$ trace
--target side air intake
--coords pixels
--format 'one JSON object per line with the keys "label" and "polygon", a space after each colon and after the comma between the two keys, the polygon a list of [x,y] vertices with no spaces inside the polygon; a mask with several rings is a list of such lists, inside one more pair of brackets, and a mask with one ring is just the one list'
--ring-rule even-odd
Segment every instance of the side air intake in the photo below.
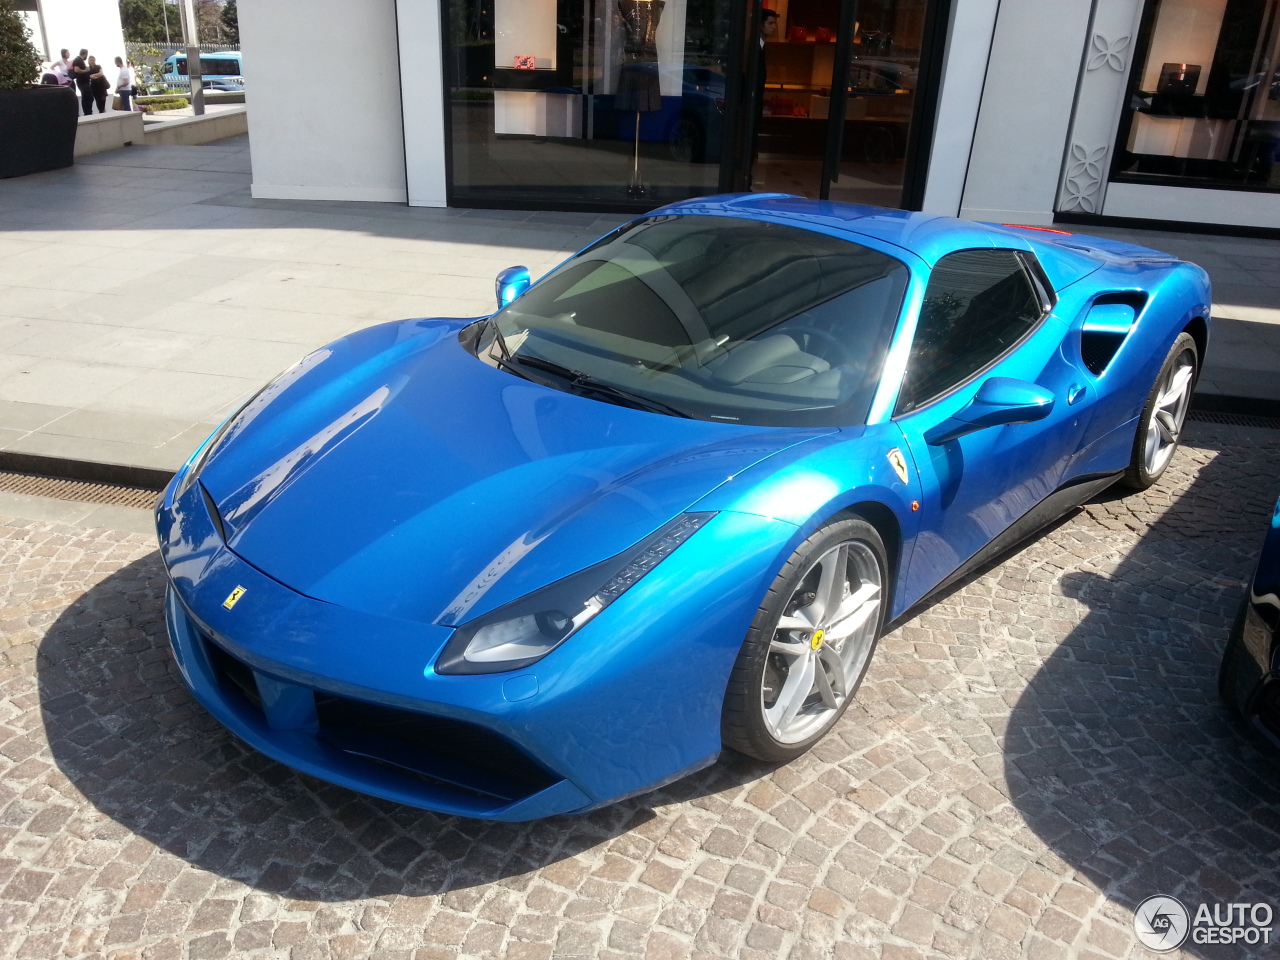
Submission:
{"label": "side air intake", "polygon": [[1090,308],[1082,327],[1081,340],[1081,355],[1086,368],[1096,376],[1103,374],[1113,359],[1136,322],[1147,300],[1147,294],[1133,292],[1105,294],[1097,298]]}

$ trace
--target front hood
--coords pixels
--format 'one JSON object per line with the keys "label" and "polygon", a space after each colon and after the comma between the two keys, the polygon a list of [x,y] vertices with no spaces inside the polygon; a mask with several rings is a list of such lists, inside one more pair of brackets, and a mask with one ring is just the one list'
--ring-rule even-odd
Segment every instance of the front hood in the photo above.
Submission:
{"label": "front hood", "polygon": [[459,321],[411,321],[372,328],[323,348],[272,386],[235,424],[199,478],[222,516],[230,549],[266,574],[308,596],[377,615],[448,624],[460,623],[626,549],[742,470],[794,444],[835,431],[753,427],[679,419],[566,394],[490,368],[458,344]]}

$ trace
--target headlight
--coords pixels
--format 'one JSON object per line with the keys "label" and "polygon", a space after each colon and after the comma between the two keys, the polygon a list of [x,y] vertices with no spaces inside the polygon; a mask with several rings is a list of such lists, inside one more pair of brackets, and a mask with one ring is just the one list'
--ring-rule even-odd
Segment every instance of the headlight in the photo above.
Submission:
{"label": "headlight", "polygon": [[551,584],[457,628],[434,667],[438,674],[486,674],[520,669],[540,660],[593,619],[716,515],[712,512],[683,514],[624,553]]}

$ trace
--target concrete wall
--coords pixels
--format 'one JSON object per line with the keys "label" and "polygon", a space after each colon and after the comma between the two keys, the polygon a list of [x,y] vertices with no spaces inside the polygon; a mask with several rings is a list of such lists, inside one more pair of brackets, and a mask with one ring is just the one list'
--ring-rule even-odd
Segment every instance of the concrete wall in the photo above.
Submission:
{"label": "concrete wall", "polygon": [[[1000,0],[960,214],[971,219],[1042,224],[1051,223],[1088,31],[1092,5],[1090,0]],[[975,0],[961,0],[962,7]]]}
{"label": "concrete wall", "polygon": [[140,144],[144,142],[144,122],[142,113],[114,112],[81,117],[78,122],[74,153],[78,157],[119,149],[129,144]]}
{"label": "concrete wall", "polygon": [[[118,6],[113,0],[39,0],[39,11],[50,56],[57,57],[60,48],[68,48],[73,59],[81,48],[86,48],[102,65],[114,90],[116,75],[114,60],[116,56],[124,57],[126,53]],[[39,49],[41,39],[33,30],[33,37]]]}
{"label": "concrete wall", "polygon": [[[249,121],[253,174],[252,195],[263,198],[406,202],[407,196],[395,0],[256,0],[239,5],[239,18],[246,82],[253,108]],[[420,64],[415,71],[424,76],[430,72]]]}
{"label": "concrete wall", "polygon": [[203,116],[147,123],[143,142],[147,145],[188,146],[203,144],[242,135],[248,131],[246,107],[234,107],[229,109],[208,113]]}

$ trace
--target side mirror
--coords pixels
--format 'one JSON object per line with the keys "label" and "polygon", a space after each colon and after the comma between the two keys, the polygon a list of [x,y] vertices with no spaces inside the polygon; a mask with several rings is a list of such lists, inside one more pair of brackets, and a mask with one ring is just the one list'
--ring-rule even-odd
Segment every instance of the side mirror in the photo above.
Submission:
{"label": "side mirror", "polygon": [[529,268],[522,266],[513,266],[502,271],[497,275],[495,288],[498,310],[502,309],[524,293],[531,285],[531,278]]}
{"label": "side mirror", "polygon": [[1039,421],[1048,416],[1054,408],[1055,399],[1052,394],[1035,384],[1011,378],[994,377],[986,380],[971,401],[952,416],[925,433],[925,441],[932,445],[939,445],[988,427]]}

